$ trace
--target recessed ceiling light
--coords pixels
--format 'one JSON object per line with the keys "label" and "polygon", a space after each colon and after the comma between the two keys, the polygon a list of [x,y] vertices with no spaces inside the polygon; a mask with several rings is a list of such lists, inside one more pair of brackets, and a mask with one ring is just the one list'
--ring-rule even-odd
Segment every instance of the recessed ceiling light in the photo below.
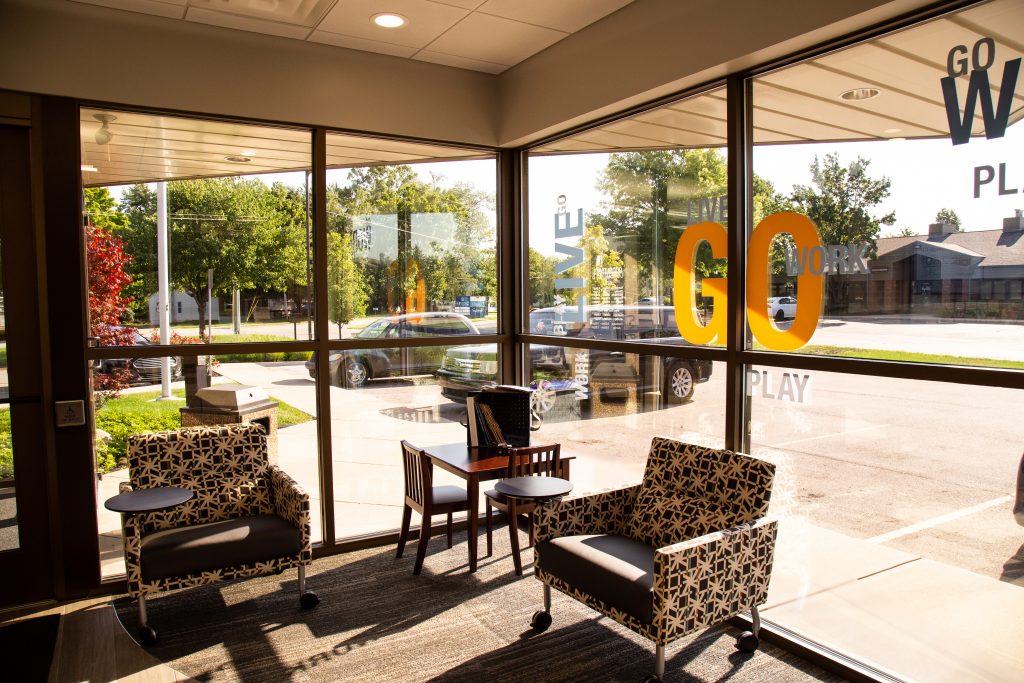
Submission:
{"label": "recessed ceiling light", "polygon": [[94,165],[82,164],[81,169],[82,172],[98,172],[98,168]]}
{"label": "recessed ceiling light", "polygon": [[377,26],[385,28],[399,28],[403,26],[407,23],[407,19],[401,15],[393,13],[379,13],[371,17],[371,21]]}
{"label": "recessed ceiling light", "polygon": [[237,163],[249,163],[251,160],[251,158],[246,156],[229,155],[224,157],[227,161]]}
{"label": "recessed ceiling light", "polygon": [[874,98],[880,94],[880,89],[868,87],[866,88],[857,88],[845,91],[839,95],[841,99],[852,101],[864,100]]}

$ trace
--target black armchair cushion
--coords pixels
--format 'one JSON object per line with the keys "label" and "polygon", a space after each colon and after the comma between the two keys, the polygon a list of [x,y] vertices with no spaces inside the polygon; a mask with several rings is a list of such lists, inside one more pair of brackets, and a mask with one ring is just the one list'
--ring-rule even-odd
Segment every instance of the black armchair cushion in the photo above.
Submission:
{"label": "black armchair cushion", "polygon": [[150,534],[142,539],[141,554],[142,579],[147,582],[168,577],[182,576],[221,569],[226,567],[268,561],[281,557],[298,555],[302,547],[301,531],[285,520],[273,515],[256,515],[164,530]]}
{"label": "black armchair cushion", "polygon": [[642,543],[659,548],[702,536],[713,531],[731,527],[740,522],[736,512],[710,499],[684,494],[655,485],[643,485],[637,497],[632,514],[625,528],[626,535]]}
{"label": "black armchair cushion", "polygon": [[540,543],[536,548],[539,567],[545,572],[562,580],[574,588],[644,622],[651,622],[653,610],[654,548],[629,538],[617,535],[574,535],[554,538]]}

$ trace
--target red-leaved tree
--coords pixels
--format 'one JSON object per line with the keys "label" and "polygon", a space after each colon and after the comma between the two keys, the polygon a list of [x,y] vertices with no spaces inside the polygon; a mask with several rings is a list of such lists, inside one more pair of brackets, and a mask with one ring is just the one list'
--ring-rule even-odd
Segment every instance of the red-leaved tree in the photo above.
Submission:
{"label": "red-leaved tree", "polygon": [[[124,251],[122,240],[106,229],[95,225],[89,220],[86,226],[86,242],[88,273],[88,301],[90,336],[98,339],[102,346],[121,346],[134,344],[135,329],[121,326],[122,318],[133,302],[132,297],[121,297],[122,289],[132,282],[126,271],[126,266],[131,263],[132,257]],[[130,373],[125,369],[109,363],[110,372],[95,372],[94,377],[94,390],[102,401],[115,397],[130,382]]]}

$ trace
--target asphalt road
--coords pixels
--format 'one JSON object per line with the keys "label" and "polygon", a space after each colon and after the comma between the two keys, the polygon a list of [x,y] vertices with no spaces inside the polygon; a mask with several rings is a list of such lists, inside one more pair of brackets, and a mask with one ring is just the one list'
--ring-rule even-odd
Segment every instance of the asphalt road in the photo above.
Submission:
{"label": "asphalt road", "polygon": [[[856,348],[907,351],[968,357],[1024,361],[1024,322],[985,323],[956,321],[933,317],[876,316],[872,317],[830,318],[821,321],[810,343],[816,345],[832,345]],[[242,332],[253,334],[269,334],[299,340],[309,339],[306,323],[276,322],[246,324]],[[482,332],[492,333],[497,329],[495,320],[474,321]],[[214,328],[215,336],[231,334],[231,325],[216,324]],[[181,334],[198,335],[198,328],[174,328]],[[360,329],[367,321],[354,321],[352,327]],[[785,330],[792,321],[785,321],[778,326]],[[337,338],[336,327],[331,326],[331,338]]]}

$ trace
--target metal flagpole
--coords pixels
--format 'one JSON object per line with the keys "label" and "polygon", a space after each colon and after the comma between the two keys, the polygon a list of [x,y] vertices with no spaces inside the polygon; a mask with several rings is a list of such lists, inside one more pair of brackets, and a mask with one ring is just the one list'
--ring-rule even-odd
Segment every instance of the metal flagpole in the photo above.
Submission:
{"label": "metal flagpole", "polygon": [[[157,182],[157,254],[158,276],[158,305],[160,340],[160,345],[169,345],[170,341],[169,319],[170,311],[168,261],[168,234],[166,182]],[[171,359],[168,355],[161,358],[161,375],[162,399],[171,399],[171,372],[170,367]]]}

